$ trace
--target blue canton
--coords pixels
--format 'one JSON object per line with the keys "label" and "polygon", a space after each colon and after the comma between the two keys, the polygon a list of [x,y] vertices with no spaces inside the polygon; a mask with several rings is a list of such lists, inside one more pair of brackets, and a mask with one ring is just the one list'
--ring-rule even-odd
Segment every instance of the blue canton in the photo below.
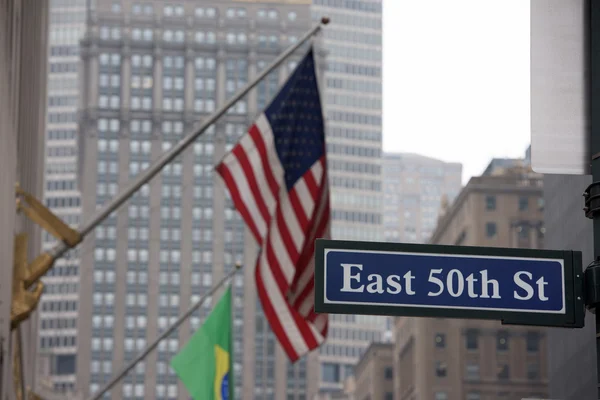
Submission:
{"label": "blue canton", "polygon": [[311,48],[277,95],[266,109],[265,114],[272,128],[277,153],[285,172],[285,180],[288,191],[293,187],[297,180],[301,178],[325,152],[325,132],[312,48]]}

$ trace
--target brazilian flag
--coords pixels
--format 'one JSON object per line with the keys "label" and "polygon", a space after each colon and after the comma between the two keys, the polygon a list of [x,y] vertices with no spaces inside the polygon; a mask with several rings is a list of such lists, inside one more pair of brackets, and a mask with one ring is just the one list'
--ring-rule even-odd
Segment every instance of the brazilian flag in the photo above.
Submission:
{"label": "brazilian flag", "polygon": [[204,323],[189,341],[171,361],[171,365],[187,389],[194,400],[233,400],[233,396],[232,339],[232,315],[231,286],[229,286]]}

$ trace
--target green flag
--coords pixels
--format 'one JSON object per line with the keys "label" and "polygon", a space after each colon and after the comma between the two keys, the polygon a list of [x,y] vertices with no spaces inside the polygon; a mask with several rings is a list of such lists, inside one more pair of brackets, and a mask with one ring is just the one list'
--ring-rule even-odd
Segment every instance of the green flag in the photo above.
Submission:
{"label": "green flag", "polygon": [[189,341],[171,361],[171,365],[191,395],[196,400],[233,400],[232,338],[232,315],[231,286],[229,286],[204,323],[192,337]]}

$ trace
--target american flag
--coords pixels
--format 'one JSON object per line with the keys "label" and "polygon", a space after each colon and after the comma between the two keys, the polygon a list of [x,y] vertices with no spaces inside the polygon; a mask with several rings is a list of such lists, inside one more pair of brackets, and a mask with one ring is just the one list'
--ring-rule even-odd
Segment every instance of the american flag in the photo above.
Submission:
{"label": "american flag", "polygon": [[314,313],[314,250],[315,238],[329,238],[330,213],[326,161],[325,132],[312,47],[267,108],[257,118],[248,131],[216,167],[216,171],[223,179],[231,195],[232,201],[260,246],[255,272],[257,291],[266,317],[279,342],[292,362],[320,346],[327,336],[328,316]]}

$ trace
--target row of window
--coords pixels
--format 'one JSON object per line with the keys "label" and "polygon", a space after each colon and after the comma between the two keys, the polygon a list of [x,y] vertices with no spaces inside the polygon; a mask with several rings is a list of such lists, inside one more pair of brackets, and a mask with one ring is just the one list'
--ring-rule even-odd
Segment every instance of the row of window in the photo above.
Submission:
{"label": "row of window", "polygon": [[46,301],[42,302],[42,311],[49,312],[77,311],[78,307],[78,303],[75,301],[57,300],[55,301]]}
{"label": "row of window", "polygon": [[60,130],[56,129],[53,129],[48,131],[47,136],[49,140],[69,140],[76,139],[76,130],[72,129],[64,129]]}
{"label": "row of window", "polygon": [[364,163],[356,162],[350,162],[339,160],[333,159],[328,161],[328,167],[332,170],[336,170],[349,172],[360,173],[364,173],[376,175],[379,175],[381,170],[381,166],[377,164]]}
{"label": "row of window", "polygon": [[[183,5],[172,4],[168,4],[163,7],[163,15],[166,17],[185,17],[185,10]],[[139,3],[137,2],[132,4],[131,12],[135,15],[144,15],[149,16],[154,14],[153,4],[149,3]],[[197,7],[193,10],[196,18],[209,18],[213,19],[217,17],[218,11],[215,7]],[[225,16],[230,19],[244,18],[247,17],[247,9],[239,7],[230,7],[225,11]],[[267,18],[273,20],[279,19],[279,12],[274,9],[270,9],[260,8],[256,14],[257,18],[262,19]],[[121,13],[121,7],[119,3],[114,3],[111,9],[113,13]],[[296,12],[292,11],[287,14],[287,18],[291,21],[294,21],[298,18]]]}
{"label": "row of window", "polygon": [[52,208],[60,208],[77,207],[81,207],[81,199],[78,197],[62,197],[58,198],[47,198],[45,202],[47,207]]}
{"label": "row of window", "polygon": [[71,329],[76,328],[77,319],[73,318],[42,318],[41,323],[41,329],[45,330],[46,329]]}
{"label": "row of window", "polygon": [[381,62],[382,58],[382,50],[374,49],[359,48],[355,47],[334,45],[329,44],[326,47],[331,57],[336,57],[347,58],[372,61]]}
{"label": "row of window", "polygon": [[73,180],[48,180],[46,183],[46,189],[50,191],[65,190],[76,190],[77,188],[76,182]]}
{"label": "row of window", "polygon": [[382,122],[381,116],[378,116],[365,114],[336,111],[327,111],[327,118],[330,120],[343,122],[357,124],[376,126],[381,126]]}
{"label": "row of window", "polygon": [[332,39],[337,41],[341,41],[353,43],[367,44],[369,45],[382,46],[382,34],[374,34],[357,31],[352,29],[346,30],[342,30],[331,27],[327,29],[324,33],[325,39]]}
{"label": "row of window", "polygon": [[[186,41],[186,31],[181,29],[177,30],[165,29],[162,33],[162,40],[166,42],[183,43]],[[135,28],[131,30],[131,39],[135,41],[141,41],[154,42],[154,30],[150,28]],[[121,28],[117,27],[101,26],[99,32],[99,37],[103,40],[120,40],[122,36]],[[197,43],[217,44],[217,34],[213,31],[195,31],[193,34],[193,40]],[[249,39],[247,34],[243,32],[229,32],[225,34],[226,43],[233,45],[244,45],[248,43]],[[280,43],[280,38],[276,35],[261,35],[257,35],[257,39],[255,42],[259,48],[275,47]],[[66,66],[57,66],[54,71],[51,67],[51,72],[77,72],[77,64],[69,63],[62,63]],[[294,43],[298,40],[297,36],[287,36],[287,43]],[[378,58],[366,58],[376,60]]]}
{"label": "row of window", "polygon": [[52,73],[76,73],[78,70],[78,64],[75,62],[53,62],[49,63],[49,72]]}
{"label": "row of window", "polygon": [[332,220],[342,220],[352,222],[356,222],[372,224],[381,224],[381,214],[377,213],[360,212],[356,211],[333,210],[332,215]]}
{"label": "row of window", "polygon": [[[486,210],[489,211],[493,211],[497,209],[497,201],[496,196],[491,195],[487,195],[485,200],[486,206]],[[529,207],[529,197],[524,196],[520,196],[522,197],[519,197],[518,206],[518,210],[521,211],[527,211]]]}
{"label": "row of window", "polygon": [[382,102],[381,98],[365,97],[343,95],[331,94],[326,95],[326,104],[332,104],[363,109],[381,110],[382,106]]}
{"label": "row of window", "polygon": [[74,283],[68,283],[62,282],[64,283],[46,283],[44,290],[44,294],[61,294],[78,293],[78,284],[73,282]]}
{"label": "row of window", "polygon": [[71,347],[76,346],[76,336],[40,336],[40,347],[43,349],[59,347]]}
{"label": "row of window", "polygon": [[328,88],[343,89],[343,90],[354,91],[362,93],[368,92],[369,93],[373,93],[382,94],[382,87],[380,82],[368,81],[356,80],[333,78],[327,78],[326,83]]}
{"label": "row of window", "polygon": [[51,123],[73,123],[77,122],[77,114],[73,112],[50,112],[52,113],[48,113],[48,122]]}
{"label": "row of window", "polygon": [[382,73],[381,67],[374,67],[333,61],[327,63],[325,67],[326,71],[330,72],[346,74],[354,75],[358,75],[370,77],[381,77]]}
{"label": "row of window", "polygon": [[48,77],[48,91],[67,90],[71,90],[75,91],[78,90],[79,86],[78,80],[70,77],[63,77],[54,75]]}
{"label": "row of window", "polygon": [[382,13],[382,6],[381,2],[366,1],[356,0],[314,0],[313,3],[315,5],[320,5],[328,7],[342,8],[346,8],[352,10],[356,10],[365,12]]}
{"label": "row of window", "polygon": [[[360,13],[351,14],[344,12],[338,12],[334,9],[332,10],[327,10],[327,15],[334,21],[336,26],[342,25],[350,27],[355,30],[362,28],[381,30],[382,28],[382,19],[380,15],[371,15]],[[320,21],[323,15],[323,11],[316,8],[311,11],[311,19],[314,21]]]}

